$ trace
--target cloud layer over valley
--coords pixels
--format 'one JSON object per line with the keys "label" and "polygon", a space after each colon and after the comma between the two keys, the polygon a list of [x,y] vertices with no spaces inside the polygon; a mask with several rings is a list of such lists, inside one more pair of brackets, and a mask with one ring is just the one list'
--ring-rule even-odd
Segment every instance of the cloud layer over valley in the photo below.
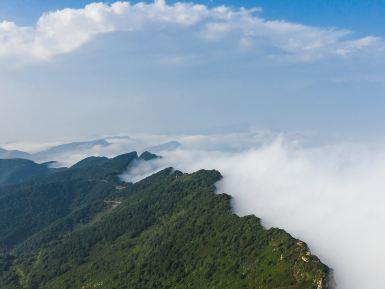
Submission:
{"label": "cloud layer over valley", "polygon": [[[335,277],[339,289],[376,289],[385,287],[385,267],[382,261],[385,257],[383,226],[385,222],[385,147],[384,143],[344,143],[340,142],[321,145],[304,145],[306,137],[290,136],[283,136],[267,132],[214,135],[184,135],[180,136],[152,135],[137,135],[133,137],[111,137],[106,139],[111,144],[102,147],[98,145],[78,153],[70,152],[66,155],[60,155],[68,164],[89,155],[106,155],[111,156],[137,148],[141,152],[150,146],[164,157],[148,162],[139,162],[121,177],[127,181],[135,182],[163,168],[171,166],[186,172],[192,172],[203,168],[220,170],[224,177],[218,185],[218,193],[227,193],[233,196],[233,206],[236,213],[240,215],[254,214],[262,218],[264,225],[283,228],[295,236],[307,242],[313,252],[320,257],[323,262],[334,269]],[[23,148],[20,144],[12,148]],[[76,157],[69,158],[70,153]]]}
{"label": "cloud layer over valley", "polygon": [[[114,156],[135,150],[140,153],[149,150],[164,157],[148,162],[139,162],[122,176],[126,181],[135,182],[163,168],[171,166],[186,172],[202,169],[218,169],[225,177],[218,185],[218,192],[232,194],[234,211],[240,215],[253,214],[263,219],[264,225],[280,227],[308,243],[314,253],[334,269],[338,289],[385,289],[385,250],[383,245],[385,241],[385,140],[370,144],[369,137],[377,139],[385,133],[385,85],[384,38],[367,31],[358,34],[342,27],[329,27],[327,19],[320,26],[266,18],[262,8],[247,8],[198,4],[193,2],[170,3],[159,0],[152,2],[94,2],[83,7],[46,11],[31,23],[25,24],[0,18],[0,141],[0,157],[27,157],[39,162],[58,161],[57,165],[69,166],[88,156]],[[306,135],[282,135],[268,131],[214,134],[219,131],[241,131],[262,126],[282,131],[316,132],[322,134],[347,135],[344,142],[313,140]],[[46,143],[23,143],[23,139],[39,140],[59,137],[63,135],[102,135],[113,134],[93,141],[61,139]],[[169,132],[169,135],[133,134],[128,137],[112,135],[121,131]],[[195,131],[206,131],[208,135],[196,135]],[[360,142],[345,141],[354,138],[364,140]]]}
{"label": "cloud layer over valley", "polygon": [[372,289],[385,288],[385,267],[382,261],[385,257],[383,245],[385,238],[383,227],[385,223],[385,153],[384,146],[370,148],[359,145],[338,144],[324,147],[306,148],[279,139],[258,149],[252,149],[238,153],[231,153],[181,150],[166,154],[165,161],[167,166],[172,164],[184,171],[194,171],[200,168],[214,168],[220,170],[225,178],[218,185],[218,192],[231,194],[234,198],[233,203],[235,212],[241,215],[254,214],[262,218],[265,225],[283,228],[309,244],[313,252],[324,262],[335,270],[335,279],[339,289],[356,289],[363,288]]}

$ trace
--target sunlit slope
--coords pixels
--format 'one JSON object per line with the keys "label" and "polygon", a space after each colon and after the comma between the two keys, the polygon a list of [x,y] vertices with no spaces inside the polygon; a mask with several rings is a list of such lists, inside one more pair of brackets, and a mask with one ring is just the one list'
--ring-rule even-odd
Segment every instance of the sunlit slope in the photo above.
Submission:
{"label": "sunlit slope", "polygon": [[[253,216],[241,218],[232,213],[229,195],[216,195],[214,184],[222,177],[218,171],[199,171],[193,174],[185,174],[168,168],[136,184],[122,184],[116,176],[117,171],[109,176],[97,171],[99,166],[102,172],[108,167],[106,159],[89,159],[77,165],[76,179],[72,174],[62,172],[56,176],[57,180],[63,177],[63,185],[74,186],[82,184],[84,173],[89,179],[88,172],[93,172],[92,186],[84,186],[70,206],[68,212],[25,238],[4,248],[0,263],[1,274],[0,287],[5,289],[18,288],[60,289],[91,288],[119,289],[128,288],[218,288],[222,289],[247,288],[315,288],[327,288],[328,268],[309,252],[305,244],[279,229],[264,230],[259,219]],[[112,167],[116,168],[121,164],[117,161]],[[61,204],[52,204],[59,208]]]}

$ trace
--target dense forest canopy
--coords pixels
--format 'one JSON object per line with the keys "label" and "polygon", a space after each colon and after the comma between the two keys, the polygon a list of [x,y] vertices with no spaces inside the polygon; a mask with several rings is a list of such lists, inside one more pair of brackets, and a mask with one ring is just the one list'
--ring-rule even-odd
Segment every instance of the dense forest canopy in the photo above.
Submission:
{"label": "dense forest canopy", "polygon": [[139,156],[135,151],[110,159],[102,157],[90,157],[67,169],[52,170],[45,166],[28,161],[8,160],[7,167],[0,160],[0,176],[6,175],[7,180],[0,189],[0,289],[76,289],[99,288],[104,289],[219,288],[223,289],[248,288],[259,289],[283,288],[314,289],[329,288],[329,269],[310,253],[306,245],[282,230],[274,228],[266,230],[256,216],[239,217],[232,212],[229,195],[215,195],[215,183],[221,179],[220,172],[203,170],[188,175],[168,168],[134,184],[122,182],[119,177],[135,160],[150,161],[159,156],[146,152]]}

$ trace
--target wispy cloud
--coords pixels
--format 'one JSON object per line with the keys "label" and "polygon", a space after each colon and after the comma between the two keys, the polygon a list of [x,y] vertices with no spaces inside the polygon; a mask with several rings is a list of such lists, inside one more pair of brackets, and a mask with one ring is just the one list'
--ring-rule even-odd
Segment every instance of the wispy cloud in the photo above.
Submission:
{"label": "wispy cloud", "polygon": [[[116,2],[111,4],[99,3],[91,3],[81,9],[73,9],[69,8],[45,13],[40,17],[34,26],[28,27],[19,26],[15,23],[7,21],[0,22],[0,57],[5,58],[10,57],[46,60],[58,55],[72,52],[99,35],[118,31],[133,32],[139,32],[149,36],[177,29],[191,34],[194,41],[216,42],[229,41],[233,44],[231,49],[248,53],[255,53],[263,56],[300,61],[312,61],[329,55],[345,57],[367,49],[375,50],[382,49],[384,45],[383,41],[380,37],[368,36],[361,38],[354,38],[351,31],[308,26],[285,21],[267,20],[261,17],[260,8],[250,9],[238,9],[222,6],[210,8],[204,5],[191,3],[182,3],[168,4],[164,1],[160,0],[151,3],[140,2],[135,4],[128,2]],[[177,37],[171,41],[179,41]]]}

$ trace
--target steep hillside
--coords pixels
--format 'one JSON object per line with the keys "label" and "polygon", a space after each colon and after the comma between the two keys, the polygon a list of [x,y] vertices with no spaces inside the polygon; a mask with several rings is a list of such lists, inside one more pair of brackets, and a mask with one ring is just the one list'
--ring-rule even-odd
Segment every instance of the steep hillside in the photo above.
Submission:
{"label": "steep hillside", "polygon": [[[67,171],[25,186],[14,187],[6,196],[14,196],[13,201],[6,197],[0,198],[0,219],[10,214],[16,216],[8,218],[8,222],[0,221],[0,234],[3,248],[0,252],[0,289],[85,289],[89,288],[112,289],[135,288],[140,289],[161,288],[219,288],[223,289],[246,288],[270,289],[275,288],[319,289],[328,287],[327,282],[329,269],[310,253],[306,245],[280,229],[265,230],[256,216],[250,216],[241,218],[232,213],[229,195],[216,195],[214,184],[222,177],[218,171],[199,171],[193,174],[184,174],[169,168],[135,184],[122,184],[117,176],[130,160],[138,158],[135,152],[112,159],[100,158],[89,158],[79,163]],[[29,200],[35,199],[42,201],[41,208],[34,201],[26,202],[21,196]],[[30,207],[34,208],[25,214],[20,211]]]}
{"label": "steep hillside", "polygon": [[[46,171],[41,172],[36,169],[42,166],[26,160],[0,160],[0,164],[5,162],[29,164],[22,172],[36,173],[35,177],[17,185],[4,187],[0,191],[0,247],[10,248],[18,244],[57,220],[94,204],[93,202],[99,202],[116,191],[115,187],[121,182],[118,176],[135,160],[141,159],[135,151],[110,159],[102,157],[91,157],[87,158],[68,169],[54,170],[48,176]],[[16,166],[19,172],[21,166]],[[3,172],[7,172],[5,165]]]}
{"label": "steep hillside", "polygon": [[0,186],[3,186],[20,183],[29,179],[37,176],[46,175],[53,171],[48,166],[48,164],[38,164],[32,161],[24,159],[0,159]]}

